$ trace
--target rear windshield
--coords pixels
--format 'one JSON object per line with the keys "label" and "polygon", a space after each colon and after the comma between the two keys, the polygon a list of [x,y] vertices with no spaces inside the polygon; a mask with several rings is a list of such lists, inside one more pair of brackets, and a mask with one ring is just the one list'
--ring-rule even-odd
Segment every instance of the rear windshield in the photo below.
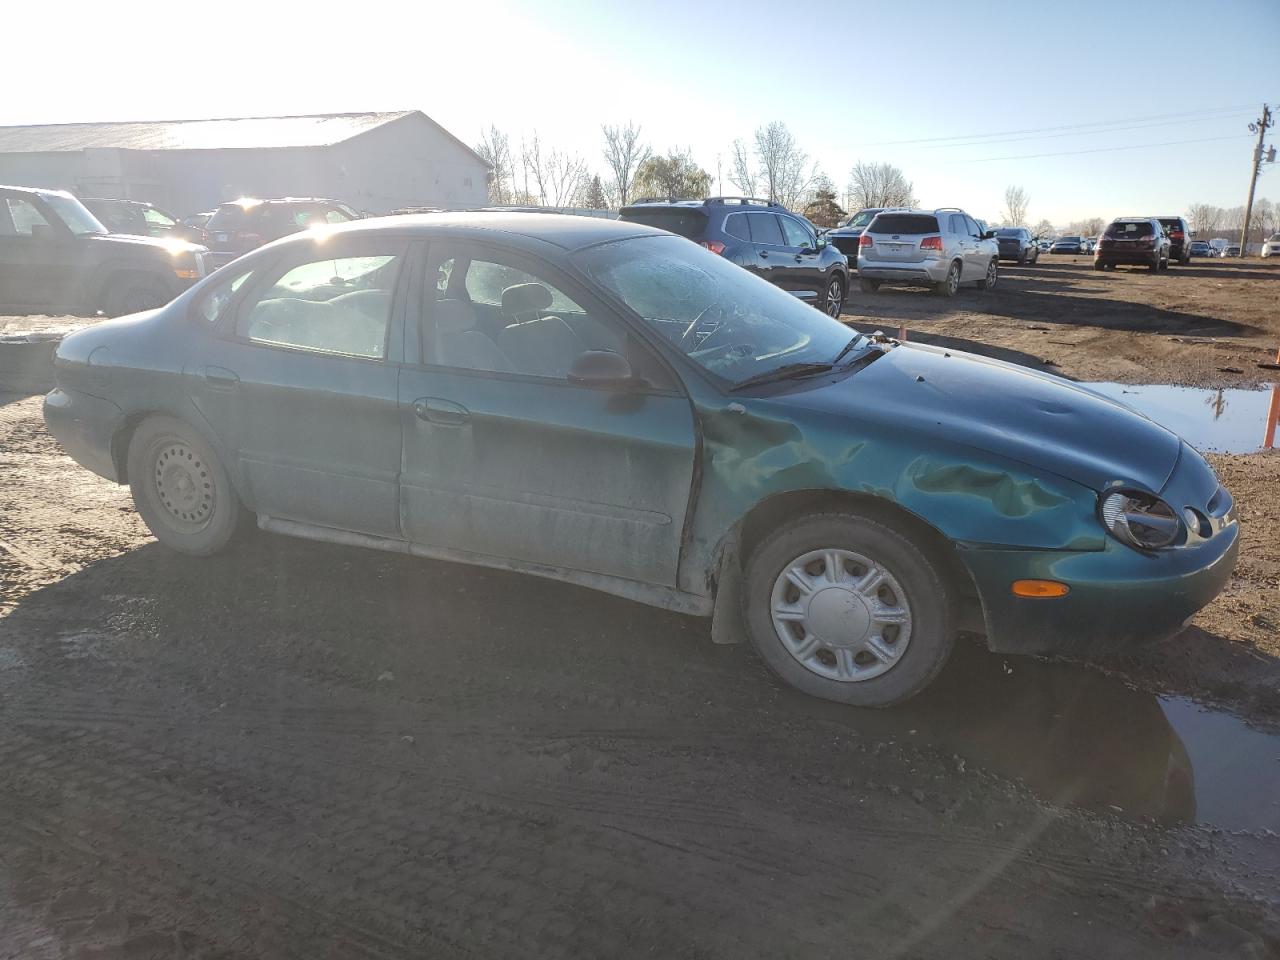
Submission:
{"label": "rear windshield", "polygon": [[644,224],[668,231],[690,239],[698,240],[704,235],[707,223],[707,216],[701,210],[676,208],[629,208],[622,211],[620,217],[623,221]]}
{"label": "rear windshield", "polygon": [[1125,222],[1110,224],[1106,230],[1105,236],[1122,239],[1152,236],[1154,231],[1152,224],[1148,222]]}
{"label": "rear windshield", "polygon": [[237,228],[244,222],[246,209],[238,204],[231,203],[219,206],[206,225],[208,229],[225,231]]}
{"label": "rear windshield", "polygon": [[939,225],[936,216],[919,214],[893,214],[883,213],[876,216],[867,230],[872,233],[899,235],[913,235],[939,233]]}
{"label": "rear windshield", "polygon": [[998,237],[1021,237],[1022,233],[1021,229],[1015,228],[1000,228],[995,231]]}

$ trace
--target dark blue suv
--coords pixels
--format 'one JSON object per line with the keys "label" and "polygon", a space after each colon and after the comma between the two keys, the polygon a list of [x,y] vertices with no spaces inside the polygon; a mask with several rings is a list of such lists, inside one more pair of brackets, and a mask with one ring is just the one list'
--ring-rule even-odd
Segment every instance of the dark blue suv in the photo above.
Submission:
{"label": "dark blue suv", "polygon": [[845,255],[818,236],[811,223],[778,204],[761,199],[741,197],[714,197],[703,200],[642,199],[621,209],[621,220],[653,226],[684,236],[760,276],[834,317],[839,317],[848,287],[849,265]]}

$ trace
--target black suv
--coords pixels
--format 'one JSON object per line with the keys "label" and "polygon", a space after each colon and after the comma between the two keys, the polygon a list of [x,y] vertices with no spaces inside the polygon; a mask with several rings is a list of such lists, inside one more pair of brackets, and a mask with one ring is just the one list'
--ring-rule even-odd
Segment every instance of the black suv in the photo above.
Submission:
{"label": "black suv", "polygon": [[849,267],[846,256],[818,236],[810,222],[767,200],[740,197],[714,197],[701,200],[643,199],[621,209],[621,220],[657,227],[685,237],[747,269],[836,318],[839,316],[848,287]]}
{"label": "black suv", "polygon": [[1039,253],[1038,237],[1033,236],[1028,229],[1021,227],[1000,227],[993,232],[998,243],[1000,260],[1015,261],[1020,265],[1037,264]]}
{"label": "black suv", "polygon": [[81,203],[112,233],[180,239],[198,243],[203,242],[203,232],[179,222],[177,218],[151,203],[144,201],[108,198],[82,198]]}
{"label": "black suv", "polygon": [[1191,263],[1191,232],[1185,219],[1181,217],[1162,216],[1156,218],[1170,239],[1171,245],[1169,259],[1186,266]]}
{"label": "black suv", "polygon": [[206,224],[204,230],[216,264],[220,266],[264,244],[314,226],[343,223],[359,219],[359,215],[350,207],[338,201],[318,198],[287,198],[261,199],[245,198],[220,205]]}
{"label": "black suv", "polygon": [[161,306],[202,277],[211,269],[206,248],[181,241],[111,234],[75,196],[63,191],[0,186],[0,310],[16,313],[70,313],[91,315],[101,310],[111,315],[122,315]]}

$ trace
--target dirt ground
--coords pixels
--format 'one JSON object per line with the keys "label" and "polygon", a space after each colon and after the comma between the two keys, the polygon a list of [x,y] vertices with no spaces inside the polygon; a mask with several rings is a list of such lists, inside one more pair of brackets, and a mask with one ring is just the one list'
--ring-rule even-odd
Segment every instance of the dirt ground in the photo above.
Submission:
{"label": "dirt ground", "polygon": [[[1280,833],[1216,822],[1210,790],[1197,797],[1187,755],[1155,693],[1226,703],[1263,726],[1280,718],[1280,453],[1211,457],[1241,508],[1244,548],[1232,583],[1179,637],[1129,658],[1075,666],[993,656],[963,643],[931,692],[898,711],[850,711],[783,690],[745,648],[711,645],[705,623],[544,580],[256,534],[209,561],[180,557],[153,543],[123,490],[76,467],[43,430],[37,397],[0,394],[0,958],[483,957],[1280,957]],[[847,320],[944,342],[1088,379],[1216,385],[1263,384],[1280,334],[1280,270],[1258,261],[1199,265],[1161,275],[1095,272],[1068,260],[1006,271],[998,291],[945,301],[907,289],[852,295]],[[0,318],[0,337],[89,321]]]}
{"label": "dirt ground", "polygon": [[951,346],[1053,371],[1080,380],[1243,388],[1280,380],[1280,370],[1258,366],[1276,361],[1280,342],[1280,259],[1200,260],[1156,274],[1135,267],[1095,272],[1089,258],[1046,254],[1035,267],[1002,264],[998,287],[987,294],[969,289],[946,301],[920,288],[883,286],[878,293],[862,293],[855,284],[846,304],[844,319],[861,329],[881,328],[893,336],[904,322],[910,339]]}

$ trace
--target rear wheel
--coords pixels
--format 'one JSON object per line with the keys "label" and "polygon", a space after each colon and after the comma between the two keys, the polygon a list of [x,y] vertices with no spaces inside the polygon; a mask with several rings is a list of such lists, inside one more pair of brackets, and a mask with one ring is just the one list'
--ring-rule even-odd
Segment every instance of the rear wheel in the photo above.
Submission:
{"label": "rear wheel", "polygon": [[827,314],[834,318],[839,318],[843,304],[844,294],[844,282],[838,277],[832,277],[827,287],[824,309]]}
{"label": "rear wheel", "polygon": [[765,663],[785,682],[807,694],[857,706],[884,707],[905,700],[924,688],[944,666],[953,645],[953,620],[950,587],[936,565],[907,538],[893,528],[854,513],[825,513],[806,516],[777,530],[758,545],[747,562],[744,613],[751,642]]}
{"label": "rear wheel", "polygon": [[953,262],[950,267],[944,280],[934,285],[934,291],[937,295],[947,297],[954,297],[959,290],[960,282],[961,267],[959,262]]}
{"label": "rear wheel", "polygon": [[877,292],[880,289],[881,281],[874,279],[869,279],[863,278],[859,280],[860,289],[864,292],[869,293]]}
{"label": "rear wheel", "polygon": [[243,517],[243,509],[225,471],[212,448],[197,432],[184,422],[168,416],[153,416],[144,421],[136,430],[130,442],[127,458],[127,472],[134,503],[147,526],[161,543],[181,552],[198,556],[210,555],[223,548],[235,533]]}

